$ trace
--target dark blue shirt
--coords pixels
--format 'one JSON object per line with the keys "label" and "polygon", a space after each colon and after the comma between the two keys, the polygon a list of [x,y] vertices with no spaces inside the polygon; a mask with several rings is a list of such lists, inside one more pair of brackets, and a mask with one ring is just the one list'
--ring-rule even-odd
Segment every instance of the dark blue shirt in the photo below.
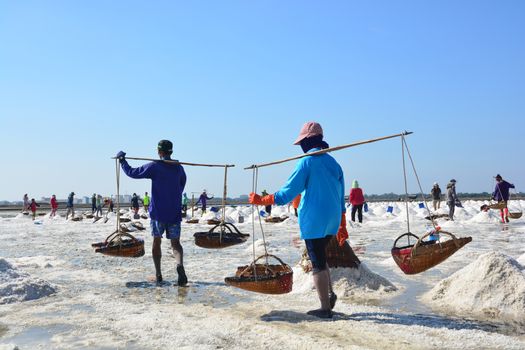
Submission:
{"label": "dark blue shirt", "polygon": [[150,219],[165,223],[180,223],[182,219],[181,214],[181,203],[182,195],[186,182],[186,175],[183,168],[180,164],[167,163],[160,161],[151,162],[137,168],[132,168],[125,159],[121,163],[124,173],[130,177],[135,179],[144,178],[152,179],[151,196],[151,201],[149,207]]}
{"label": "dark blue shirt", "polygon": [[509,199],[509,190],[510,188],[514,188],[516,187],[512,184],[511,184],[506,181],[502,180],[501,182],[497,183],[496,184],[495,189],[492,195],[495,200],[499,202],[500,201],[508,201]]}

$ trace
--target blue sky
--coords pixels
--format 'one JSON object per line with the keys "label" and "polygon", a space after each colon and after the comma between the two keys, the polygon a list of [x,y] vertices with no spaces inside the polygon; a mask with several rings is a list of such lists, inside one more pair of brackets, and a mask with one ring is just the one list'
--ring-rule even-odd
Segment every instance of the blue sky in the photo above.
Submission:
{"label": "blue sky", "polygon": [[[251,173],[241,169],[247,165],[279,159],[301,153],[293,141],[304,121],[315,120],[322,124],[327,142],[333,146],[410,130],[415,132],[407,139],[425,190],[436,180],[444,187],[450,178],[456,178],[459,192],[491,191],[495,173],[500,173],[523,191],[525,184],[523,156],[525,123],[525,1],[191,1],[0,1],[0,140],[3,168],[0,174],[0,199],[19,200],[25,192],[36,198],[55,194],[62,199],[72,190],[78,194],[115,193],[115,167],[111,157],[121,149],[134,156],[154,157],[158,139],[171,139],[174,144],[175,157],[183,161],[237,164],[229,173],[229,195],[236,196],[251,191]],[[400,140],[391,140],[334,153],[344,170],[347,184],[358,178],[366,193],[403,192]],[[207,190],[217,195],[222,194],[222,169],[188,168],[187,192]],[[293,168],[293,163],[261,169],[259,188],[276,192]],[[147,180],[122,179],[122,193],[146,192],[150,185]],[[410,176],[410,192],[417,191],[415,180]]]}

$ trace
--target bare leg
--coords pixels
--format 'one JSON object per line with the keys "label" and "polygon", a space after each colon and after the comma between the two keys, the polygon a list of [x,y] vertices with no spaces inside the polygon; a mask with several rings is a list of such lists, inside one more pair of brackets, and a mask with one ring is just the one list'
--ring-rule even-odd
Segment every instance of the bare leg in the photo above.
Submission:
{"label": "bare leg", "polygon": [[162,252],[161,251],[161,244],[162,238],[160,237],[154,237],[153,241],[152,252],[153,259],[156,272],[156,276],[157,282],[162,282],[161,263]]}
{"label": "bare leg", "polygon": [[329,293],[329,289],[330,289],[329,285],[330,281],[329,272],[326,270],[313,273],[313,277],[314,283],[321,305],[321,310],[330,310]]}
{"label": "bare leg", "polygon": [[171,243],[173,251],[174,256],[176,260],[177,265],[178,281],[178,286],[185,286],[188,282],[187,278],[183,264],[183,249],[179,238],[175,238],[177,239],[171,239]]}
{"label": "bare leg", "polygon": [[177,265],[183,265],[183,248],[181,244],[180,243],[180,239],[176,238],[178,239],[171,239],[171,244],[176,262]]}

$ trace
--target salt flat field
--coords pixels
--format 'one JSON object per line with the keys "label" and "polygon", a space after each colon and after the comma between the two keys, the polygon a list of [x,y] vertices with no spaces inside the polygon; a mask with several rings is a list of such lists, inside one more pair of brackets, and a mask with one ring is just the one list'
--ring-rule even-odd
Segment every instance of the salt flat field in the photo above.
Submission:
{"label": "salt flat field", "polygon": [[[325,321],[306,315],[307,311],[318,307],[318,299],[310,275],[298,265],[304,246],[293,243],[299,232],[297,220],[286,206],[273,208],[272,215],[290,217],[279,223],[262,223],[268,252],[277,256],[294,268],[293,292],[282,295],[268,295],[249,292],[226,285],[223,278],[234,274],[238,266],[249,264],[254,256],[265,252],[257,215],[252,225],[251,206],[226,207],[226,219],[242,231],[251,235],[246,243],[218,250],[198,248],[193,241],[193,233],[211,229],[206,220],[221,214],[196,212],[199,224],[182,224],[182,240],[186,272],[190,282],[188,287],[176,287],[177,276],[169,242],[163,242],[163,276],[172,285],[160,287],[146,281],[154,274],[148,219],[139,220],[148,229],[131,233],[145,239],[146,255],[139,258],[122,258],[105,256],[94,252],[91,243],[101,241],[116,229],[116,216],[110,213],[108,221],[87,219],[77,222],[67,221],[62,217],[39,216],[34,223],[26,214],[0,219],[0,349],[114,349],[156,349],[161,347],[191,349],[289,348],[294,349],[460,349],[524,349],[525,342],[525,219],[521,218],[501,225],[498,211],[480,212],[481,201],[465,201],[462,208],[456,208],[455,221],[437,219],[441,228],[460,237],[471,236],[473,240],[441,264],[418,275],[405,275],[392,260],[390,250],[395,239],[407,231],[404,202],[371,202],[362,224],[348,222],[349,243],[361,261],[360,269],[338,268],[331,270],[337,299],[334,320]],[[428,212],[414,201],[409,207],[411,232],[419,236],[429,229]],[[512,201],[510,211],[519,211],[525,202]],[[446,206],[436,212],[442,214],[447,212]]]}

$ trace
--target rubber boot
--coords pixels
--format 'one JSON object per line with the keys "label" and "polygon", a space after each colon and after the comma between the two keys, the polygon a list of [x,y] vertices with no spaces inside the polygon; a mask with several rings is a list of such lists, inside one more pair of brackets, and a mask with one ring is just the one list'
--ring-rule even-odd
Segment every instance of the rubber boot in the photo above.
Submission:
{"label": "rubber boot", "polygon": [[183,265],[178,264],[180,265],[177,265],[178,281],[178,286],[185,286],[187,283],[188,282],[187,277],[185,273],[185,270],[183,266]]}
{"label": "rubber boot", "polygon": [[328,270],[325,270],[313,273],[313,279],[314,285],[318,294],[319,299],[321,303],[321,309],[312,310],[307,312],[308,315],[315,316],[321,318],[332,318],[333,314],[330,307],[329,286],[329,281],[330,279]]}
{"label": "rubber boot", "polygon": [[156,281],[157,283],[161,283],[163,280],[161,270],[161,255],[153,255],[153,259],[156,273]]}
{"label": "rubber boot", "polygon": [[335,306],[337,300],[337,296],[333,290],[332,282],[331,278],[330,271],[328,264],[327,263],[326,267],[329,283],[329,297],[330,309],[333,309]]}

